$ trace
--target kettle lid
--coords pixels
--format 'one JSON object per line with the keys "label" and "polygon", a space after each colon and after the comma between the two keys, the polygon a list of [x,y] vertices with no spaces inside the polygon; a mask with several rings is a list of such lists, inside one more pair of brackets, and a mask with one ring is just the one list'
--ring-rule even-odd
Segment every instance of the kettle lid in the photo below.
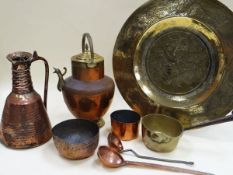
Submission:
{"label": "kettle lid", "polygon": [[[92,39],[89,33],[84,33],[82,39],[82,53],[74,56],[70,59],[75,62],[85,63],[89,66],[87,67],[94,67],[99,63],[104,61],[104,58],[101,56],[95,53],[94,52],[93,44]],[[87,44],[86,42],[87,39]]]}

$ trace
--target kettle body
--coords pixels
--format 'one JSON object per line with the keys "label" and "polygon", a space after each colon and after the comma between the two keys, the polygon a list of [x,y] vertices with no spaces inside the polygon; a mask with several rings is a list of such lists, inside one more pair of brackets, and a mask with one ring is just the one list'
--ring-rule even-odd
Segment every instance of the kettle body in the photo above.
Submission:
{"label": "kettle body", "polygon": [[[102,118],[108,109],[111,103],[114,94],[115,86],[113,80],[109,77],[104,74],[104,62],[102,57],[94,53],[93,50],[92,40],[89,34],[84,34],[82,43],[83,47],[83,53],[72,57],[71,59],[72,71],[72,75],[64,80],[63,77],[66,72],[66,67],[63,74],[58,68],[54,68],[59,78],[58,86],[58,90],[62,91],[65,103],[70,111],[75,117],[90,120],[96,122],[100,127],[104,125]],[[88,45],[85,45],[85,40],[88,39],[89,45],[91,51],[87,50]]]}

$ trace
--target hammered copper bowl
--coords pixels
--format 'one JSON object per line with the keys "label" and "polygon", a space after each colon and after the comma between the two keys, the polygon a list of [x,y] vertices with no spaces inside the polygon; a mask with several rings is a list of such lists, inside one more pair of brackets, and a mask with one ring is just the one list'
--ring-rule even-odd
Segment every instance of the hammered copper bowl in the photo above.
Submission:
{"label": "hammered copper bowl", "polygon": [[76,160],[83,159],[89,157],[94,154],[95,151],[98,145],[99,139],[99,127],[93,122],[87,120],[81,119],[71,119],[73,120],[68,120],[60,123],[55,126],[52,130],[54,143],[60,155],[68,159]]}

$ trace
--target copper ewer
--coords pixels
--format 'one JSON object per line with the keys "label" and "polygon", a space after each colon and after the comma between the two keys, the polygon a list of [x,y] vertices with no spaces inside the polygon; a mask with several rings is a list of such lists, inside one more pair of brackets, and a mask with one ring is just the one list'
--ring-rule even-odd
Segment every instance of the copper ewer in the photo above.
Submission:
{"label": "copper ewer", "polygon": [[84,33],[82,41],[82,53],[71,58],[72,70],[72,76],[71,76],[64,80],[63,77],[66,72],[66,67],[63,74],[58,68],[54,68],[59,78],[58,86],[58,90],[62,91],[65,102],[70,111],[74,116],[78,118],[87,119],[92,121],[97,122],[100,127],[104,125],[104,121],[101,119],[107,110],[112,100],[114,92],[114,83],[112,79],[104,74],[104,58],[94,53],[93,45],[91,36],[87,33]]}
{"label": "copper ewer", "polygon": [[[8,147],[17,149],[22,148],[29,148],[38,146],[48,141],[52,136],[50,123],[46,109],[47,103],[47,93],[48,85],[49,67],[47,61],[43,58],[38,56],[35,51],[33,55],[29,53],[25,52],[15,52],[7,56],[8,60],[12,63],[12,75],[13,85],[12,92],[8,96],[6,100],[5,105],[3,112],[0,133],[2,142]],[[45,77],[44,98],[44,103],[40,96],[33,88],[32,82],[30,74],[30,67],[31,63],[38,60],[42,60],[45,64],[46,73]]]}

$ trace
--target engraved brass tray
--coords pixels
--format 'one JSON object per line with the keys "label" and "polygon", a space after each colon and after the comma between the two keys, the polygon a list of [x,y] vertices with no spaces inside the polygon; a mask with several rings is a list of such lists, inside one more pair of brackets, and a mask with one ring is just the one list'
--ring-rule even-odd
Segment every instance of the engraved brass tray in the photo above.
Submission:
{"label": "engraved brass tray", "polygon": [[215,0],[150,0],[133,13],[124,25],[119,34],[115,45],[113,57],[113,66],[115,79],[121,94],[129,105],[143,116],[150,113],[162,113],[177,118],[183,125],[186,129],[201,125],[210,123],[216,120],[221,119],[233,109],[233,13],[226,6]]}

